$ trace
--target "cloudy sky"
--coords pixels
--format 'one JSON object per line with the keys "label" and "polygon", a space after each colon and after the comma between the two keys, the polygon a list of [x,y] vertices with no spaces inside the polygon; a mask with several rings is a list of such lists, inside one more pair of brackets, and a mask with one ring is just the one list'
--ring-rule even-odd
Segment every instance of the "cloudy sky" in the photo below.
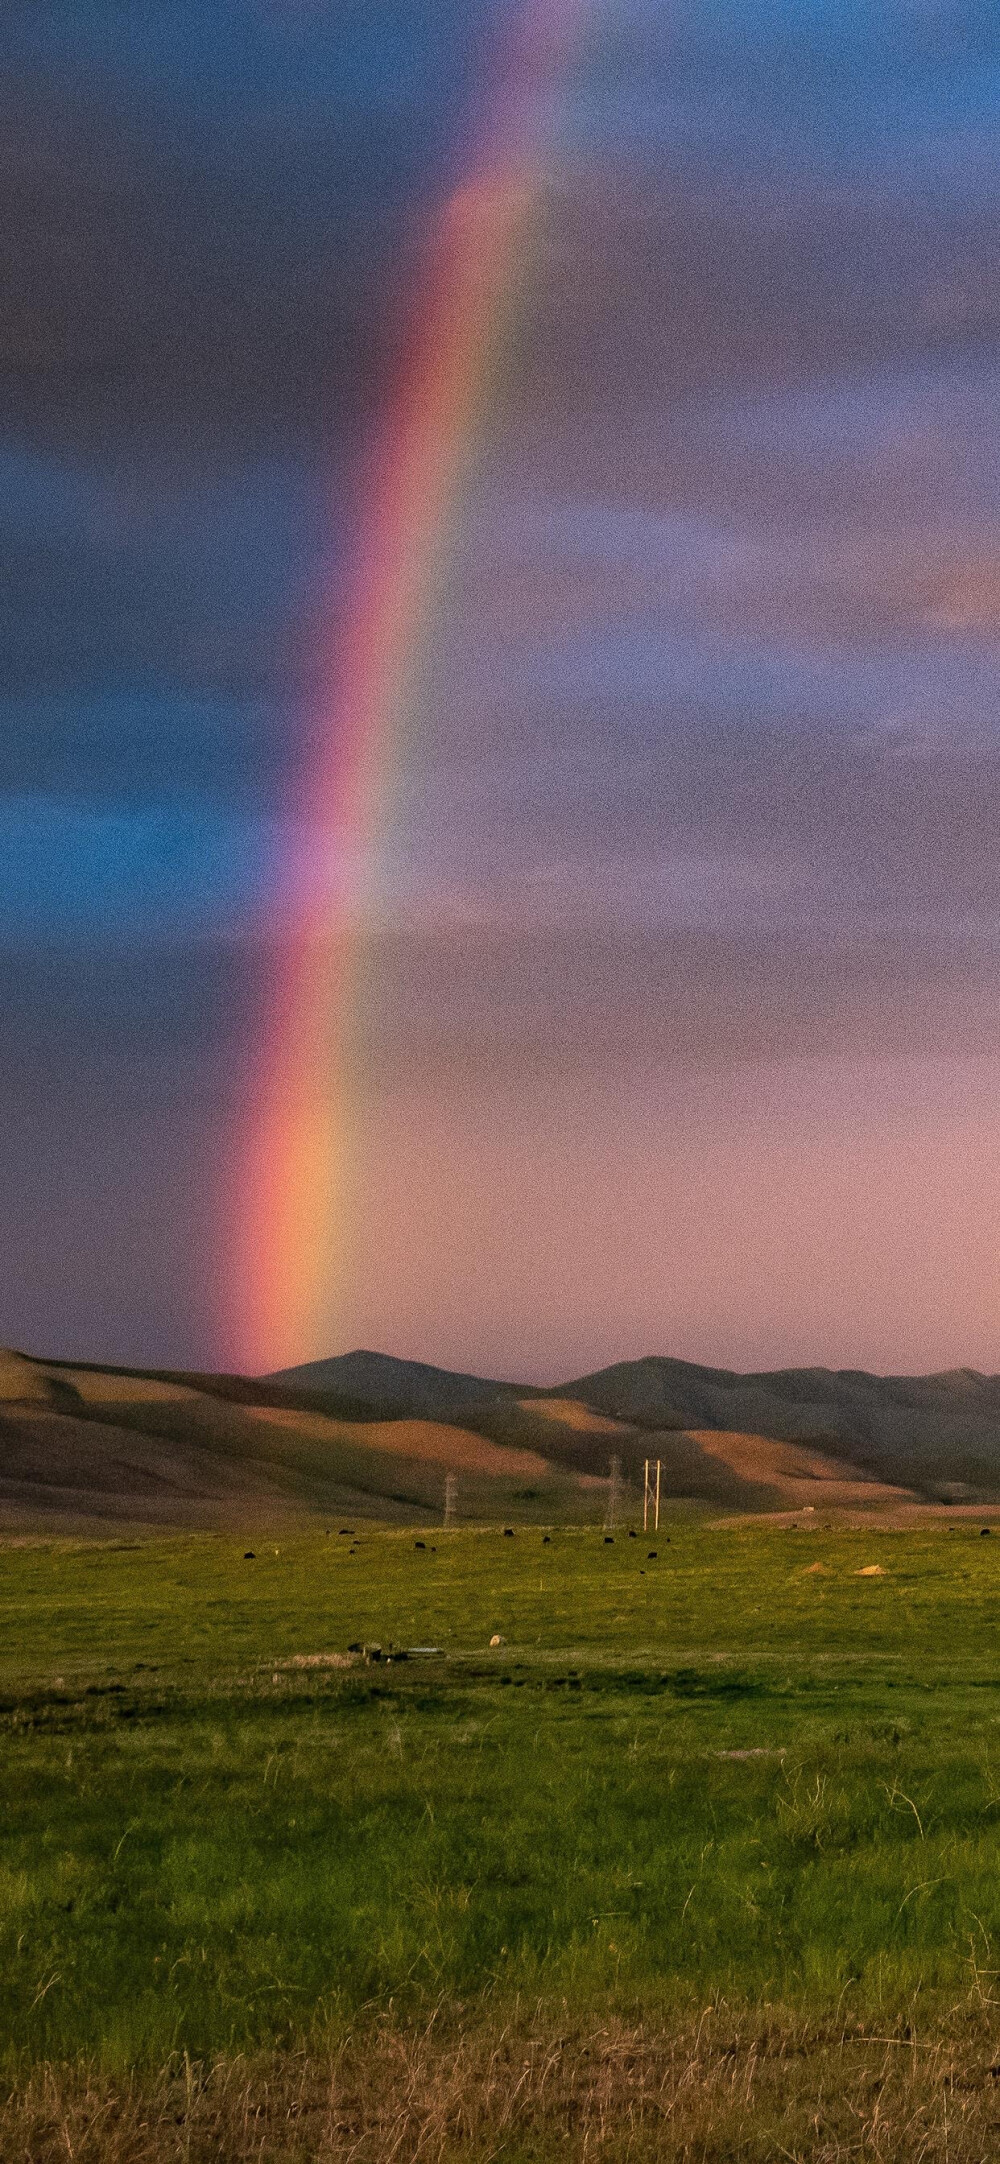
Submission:
{"label": "cloudy sky", "polygon": [[[1000,1366],[997,1109],[1000,1086],[1000,512],[997,201],[1000,178],[1000,24],[980,0],[590,0],[565,73],[534,226],[456,524],[424,671],[412,690],[367,924],[351,1292],[314,1354],[356,1345],[545,1380],[651,1350],[727,1365]],[[284,933],[277,872],[329,711],[329,660],[351,559],[350,480],[376,437],[416,271],[518,9],[510,0],[6,0],[0,168],[0,546],[0,1045],[2,1338],[35,1351],[210,1365],[231,1249],[219,1171],[245,1122]]]}

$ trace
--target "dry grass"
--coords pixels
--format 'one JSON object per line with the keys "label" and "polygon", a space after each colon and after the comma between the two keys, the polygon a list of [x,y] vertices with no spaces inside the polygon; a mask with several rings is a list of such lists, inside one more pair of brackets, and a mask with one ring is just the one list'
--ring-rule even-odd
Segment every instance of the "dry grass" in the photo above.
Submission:
{"label": "dry grass", "polygon": [[626,1423],[597,1412],[580,1400],[550,1397],[546,1398],[525,1398],[517,1401],[518,1409],[532,1418],[546,1420],[579,1433],[634,1436],[635,1430]]}
{"label": "dry grass", "polygon": [[548,2020],[465,2034],[435,2022],[417,2035],[390,2026],[350,2038],[326,2060],[304,2057],[221,2063],[209,2070],[183,2061],[153,2081],[116,2086],[79,2073],[41,2068],[23,2091],[0,2103],[0,2151],[6,2163],[149,2164],[369,2164],[485,2164],[492,2159],[590,2159],[759,2164],[846,2164],[849,2159],[895,2164],[983,2164],[1000,2149],[1000,2069],[984,2013],[926,2037],[903,2029],[876,2035],[849,2028],[819,2029],[783,2018],[734,2020],[723,2008],[707,2012],[685,2033],[609,2025],[593,2033],[562,2033]]}
{"label": "dry grass", "polygon": [[316,1443],[348,1444],[356,1449],[400,1459],[424,1461],[457,1471],[502,1478],[550,1479],[553,1469],[549,1461],[534,1451],[494,1443],[473,1431],[446,1422],[419,1418],[351,1423],[320,1412],[294,1411],[268,1406],[247,1407],[247,1416]]}
{"label": "dry grass", "polygon": [[338,1670],[347,1669],[357,1665],[360,1655],[347,1653],[325,1651],[310,1653],[298,1653],[286,1659],[279,1659],[265,1665],[272,1665],[280,1670]]}
{"label": "dry grass", "polygon": [[745,1482],[772,1490],[776,1496],[800,1510],[820,1508],[824,1511],[836,1507],[893,1508],[913,1502],[912,1491],[862,1476],[852,1464],[816,1447],[785,1442],[753,1433],[689,1430],[690,1437],[706,1454],[723,1462]]}

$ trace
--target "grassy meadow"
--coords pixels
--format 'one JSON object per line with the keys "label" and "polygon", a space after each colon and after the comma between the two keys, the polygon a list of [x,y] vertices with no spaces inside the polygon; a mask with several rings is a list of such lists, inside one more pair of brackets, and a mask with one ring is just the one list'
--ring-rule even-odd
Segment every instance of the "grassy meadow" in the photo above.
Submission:
{"label": "grassy meadow", "polygon": [[[0,1896],[0,2154],[30,2157],[403,2156],[988,2157],[1000,2139],[1000,1540],[967,1523],[897,1531],[711,1525],[677,1515],[656,1539],[573,1529],[342,1532],[8,1545],[0,1551],[0,1704],[4,1772]],[[359,1644],[441,1650],[402,1661],[347,1659]]]}

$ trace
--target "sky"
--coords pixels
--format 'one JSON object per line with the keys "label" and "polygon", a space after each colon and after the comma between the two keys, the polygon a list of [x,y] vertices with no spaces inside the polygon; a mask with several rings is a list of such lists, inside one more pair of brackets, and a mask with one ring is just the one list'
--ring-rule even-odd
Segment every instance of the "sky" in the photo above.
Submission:
{"label": "sky", "polygon": [[[274,1348],[274,1364],[366,1346],[449,1365],[550,1382],[650,1351],[732,1367],[1000,1368],[1000,848],[1000,377],[995,209],[1000,172],[1000,19],[983,0],[588,0],[544,141],[543,180],[395,759],[365,919],[349,1284],[321,1342]],[[7,0],[0,100],[0,1115],[0,1338],[36,1353],[211,1367],[236,1240],[223,1168],[248,1121],[287,930],[279,879],[330,710],[330,661],[350,575],[353,487],[377,438],[422,259],[518,10],[500,0]]]}

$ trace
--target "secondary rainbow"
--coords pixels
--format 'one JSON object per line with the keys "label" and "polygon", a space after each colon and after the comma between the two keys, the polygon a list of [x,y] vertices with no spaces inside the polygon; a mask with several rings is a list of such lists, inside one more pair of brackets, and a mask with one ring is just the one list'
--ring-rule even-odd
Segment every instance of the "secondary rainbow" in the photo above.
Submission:
{"label": "secondary rainbow", "polygon": [[289,928],[263,1058],[254,1079],[249,1148],[240,1150],[235,1205],[241,1248],[226,1296],[228,1352],[234,1364],[258,1372],[331,1350],[351,1248],[348,1197],[358,984],[381,840],[391,819],[393,779],[405,761],[409,721],[430,644],[469,467],[516,306],[530,267],[532,233],[564,101],[566,69],[588,0],[533,0],[516,10],[484,101],[486,121],[429,241],[396,389],[368,460],[343,633],[331,661],[328,719],[316,768],[303,779],[294,850],[284,868],[278,907]]}

